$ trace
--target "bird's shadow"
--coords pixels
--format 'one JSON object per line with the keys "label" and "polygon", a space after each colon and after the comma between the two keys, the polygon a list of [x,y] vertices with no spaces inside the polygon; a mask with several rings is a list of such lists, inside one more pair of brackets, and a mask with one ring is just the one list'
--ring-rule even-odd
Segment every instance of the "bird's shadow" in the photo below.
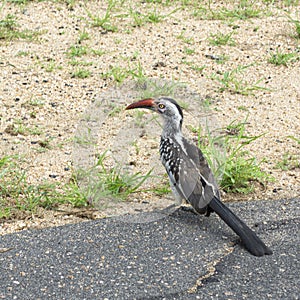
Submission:
{"label": "bird's shadow", "polygon": [[235,244],[239,242],[239,238],[232,232],[227,228],[226,224],[213,213],[208,217],[199,214],[194,211],[192,207],[188,206],[177,206],[174,204],[167,207],[168,208],[154,210],[150,212],[144,212],[132,215],[132,214],[120,216],[114,218],[118,221],[126,223],[140,224],[151,223],[155,224],[159,220],[166,220],[172,223],[176,223],[176,227],[180,222],[180,226],[192,228],[200,233],[202,232],[206,234],[214,236],[214,239],[218,240],[217,239]]}
{"label": "bird's shadow", "polygon": [[193,226],[201,231],[203,231],[207,234],[212,235],[217,239],[221,239],[234,244],[234,245],[240,242],[240,239],[232,232],[230,230],[224,222],[214,213],[213,213],[208,217],[204,215],[201,215],[195,212],[193,208],[189,206],[180,206],[175,209],[168,217],[176,219],[177,222],[181,221],[180,222],[187,226]]}

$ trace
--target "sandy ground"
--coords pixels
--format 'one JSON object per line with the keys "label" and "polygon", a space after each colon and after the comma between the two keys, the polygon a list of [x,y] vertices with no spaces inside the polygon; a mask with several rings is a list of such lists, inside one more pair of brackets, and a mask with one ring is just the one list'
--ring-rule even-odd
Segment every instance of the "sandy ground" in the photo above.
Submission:
{"label": "sandy ground", "polygon": [[[274,176],[275,180],[257,188],[254,193],[247,195],[222,194],[225,201],[242,200],[291,198],[300,195],[299,143],[290,137],[299,138],[300,126],[300,59],[290,62],[285,66],[276,66],[267,62],[270,55],[276,51],[299,53],[299,39],[295,38],[295,28],[288,18],[299,19],[299,6],[285,7],[279,4],[267,7],[257,4],[261,12],[259,17],[246,20],[231,19],[223,20],[206,20],[194,14],[201,7],[208,7],[204,4],[183,6],[177,0],[170,6],[137,1],[124,1],[123,6],[118,2],[111,14],[111,24],[117,28],[116,32],[107,31],[100,27],[94,27],[88,13],[104,17],[107,5],[105,1],[75,1],[74,6],[70,7],[63,3],[29,1],[26,5],[5,4],[0,11],[0,20],[9,14],[15,15],[20,26],[19,30],[33,30],[42,33],[32,41],[19,39],[11,41],[1,40],[0,65],[1,69],[0,86],[0,146],[1,156],[19,154],[24,158],[24,168],[30,182],[56,181],[67,182],[70,178],[73,169],[81,164],[79,157],[88,157],[83,148],[74,147],[74,137],[87,122],[87,113],[98,112],[97,135],[97,153],[108,149],[117,156],[119,148],[132,151],[132,142],[137,142],[141,153],[133,158],[129,152],[124,159],[131,159],[137,168],[144,161],[149,168],[155,166],[159,177],[161,173],[157,154],[158,136],[157,127],[145,126],[141,139],[140,129],[132,132],[127,128],[136,128],[133,115],[121,110],[108,118],[107,107],[124,107],[140,95],[129,88],[131,83],[116,87],[112,76],[102,76],[114,68],[137,74],[140,67],[148,78],[161,78],[167,81],[183,82],[202,99],[210,99],[210,112],[213,116],[213,126],[223,127],[235,120],[242,122],[247,116],[247,135],[264,135],[252,143],[248,149],[262,164],[262,169]],[[42,211],[38,217],[31,216],[25,220],[6,221],[1,225],[0,234],[24,229],[58,225],[85,220],[82,216],[93,218],[132,211],[164,207],[169,201],[143,193],[126,203],[116,204],[115,207],[82,213],[78,210],[66,214],[66,207],[59,211]],[[256,83],[266,89],[253,90],[249,95],[241,95],[231,90],[219,91],[221,85],[210,77],[235,69],[240,66],[248,66],[243,73],[237,74],[238,81],[250,86]],[[173,95],[188,104],[185,112],[186,126],[201,117],[201,107],[197,105],[192,95],[185,99],[184,93],[179,95]],[[135,26],[133,17],[128,14],[131,10],[139,16],[155,12],[163,17],[160,23],[146,22],[140,26]],[[225,34],[232,32],[235,45],[214,46],[209,43],[210,36],[221,32]],[[27,134],[12,135],[9,129],[11,125],[21,123],[25,126],[39,129],[39,136],[32,131]],[[293,155],[293,167],[283,170],[276,167],[283,160],[285,154]],[[79,57],[70,58],[70,47],[85,47],[86,53]],[[87,78],[78,78],[71,75],[79,69],[89,70],[90,74]],[[37,141],[50,140],[50,148],[43,152]],[[224,56],[228,59],[223,64],[215,58]],[[70,63],[75,59],[82,64],[76,67]],[[104,99],[108,100],[105,107],[98,105]],[[232,1],[222,6],[232,9]],[[221,5],[213,4],[214,10],[220,9]],[[88,39],[79,39],[86,32]]]}

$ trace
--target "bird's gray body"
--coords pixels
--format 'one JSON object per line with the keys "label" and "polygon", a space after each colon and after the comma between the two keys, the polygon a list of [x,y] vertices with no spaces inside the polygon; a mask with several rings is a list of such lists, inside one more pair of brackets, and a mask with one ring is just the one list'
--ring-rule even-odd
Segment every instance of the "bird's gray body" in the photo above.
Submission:
{"label": "bird's gray body", "polygon": [[199,214],[207,213],[207,204],[215,197],[219,198],[220,197],[216,182],[210,169],[202,153],[196,146],[192,144],[181,135],[175,136],[161,137],[160,148],[160,158],[168,174],[172,191],[178,204],[182,203],[182,200],[186,200]]}
{"label": "bird's gray body", "polygon": [[160,145],[160,158],[168,174],[172,191],[178,204],[185,200],[199,213],[207,213],[207,204],[215,197],[220,198],[218,187],[213,175],[200,149],[183,137],[181,129],[182,127],[183,115],[181,109],[173,99],[164,97],[157,100],[166,106],[163,116],[164,122]]}

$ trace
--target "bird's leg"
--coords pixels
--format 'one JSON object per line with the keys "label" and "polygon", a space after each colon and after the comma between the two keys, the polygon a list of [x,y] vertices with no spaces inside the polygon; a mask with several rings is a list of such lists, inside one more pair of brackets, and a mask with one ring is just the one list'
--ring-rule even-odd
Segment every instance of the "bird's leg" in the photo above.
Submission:
{"label": "bird's leg", "polygon": [[160,212],[164,214],[168,214],[172,213],[177,206],[175,202],[174,204],[172,204],[165,208],[160,211]]}

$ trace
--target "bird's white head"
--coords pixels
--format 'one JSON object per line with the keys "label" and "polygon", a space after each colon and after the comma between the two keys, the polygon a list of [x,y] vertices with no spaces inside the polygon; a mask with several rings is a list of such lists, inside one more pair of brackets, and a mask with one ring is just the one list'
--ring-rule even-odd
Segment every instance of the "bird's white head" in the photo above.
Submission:
{"label": "bird's white head", "polygon": [[167,97],[160,97],[158,98],[150,98],[146,99],[133,103],[126,107],[126,109],[145,108],[150,109],[160,114],[164,121],[164,127],[163,134],[169,135],[181,133],[181,129],[183,120],[183,113],[181,108],[175,100],[171,98]]}

